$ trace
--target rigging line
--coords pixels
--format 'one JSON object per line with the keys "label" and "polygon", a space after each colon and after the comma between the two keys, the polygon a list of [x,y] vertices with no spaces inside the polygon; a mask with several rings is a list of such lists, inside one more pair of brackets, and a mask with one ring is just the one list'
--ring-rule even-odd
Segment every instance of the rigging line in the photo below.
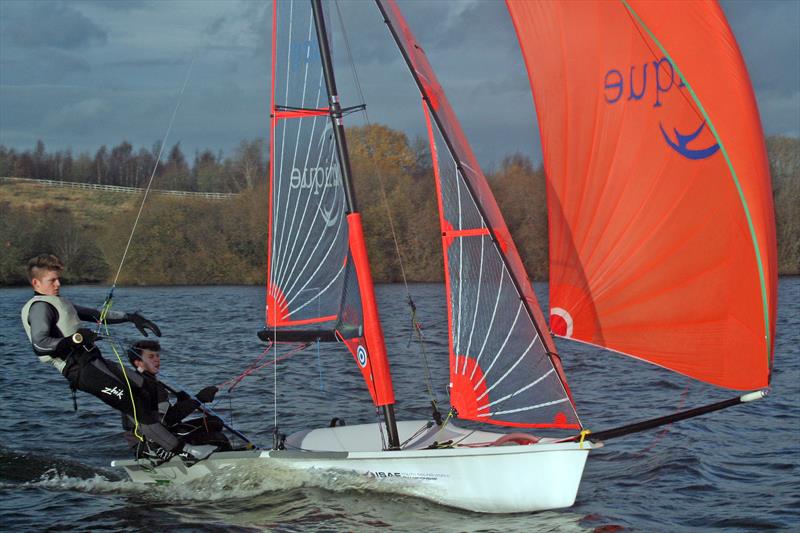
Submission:
{"label": "rigging line", "polygon": [[[400,250],[394,221],[389,204],[382,172],[376,161],[372,145],[367,144],[367,151],[373,166],[374,171],[379,183],[379,187],[386,212],[400,269],[403,282],[408,299],[411,300],[402,254]],[[365,99],[353,58],[352,51],[347,33],[344,28],[344,22],[339,5],[338,0],[335,4],[342,36],[351,67],[351,72],[353,76],[354,85],[361,103],[357,106],[350,106],[354,109],[360,106],[366,123],[368,127],[372,126],[365,102]]]}
{"label": "rigging line", "polygon": [[[389,224],[395,250],[399,265],[408,303],[412,310],[412,323],[417,331],[420,347],[424,362],[430,397],[438,405],[438,400],[433,392],[432,379],[420,325],[416,320],[416,308],[409,288],[403,259],[398,240],[397,233],[387,194],[382,172],[377,163],[372,145],[367,144],[367,150],[375,175],[378,180],[382,200]],[[344,21],[338,1],[334,2],[341,33],[351,68],[355,88],[357,92],[360,104],[350,107],[354,112],[361,110],[368,128],[372,126],[367,108],[363,91],[353,57],[348,35],[345,29]]]}
{"label": "rigging line", "polygon": [[196,57],[196,51],[193,55],[185,76],[178,98],[171,117],[155,163],[150,177],[135,220],[132,228],[118,269],[113,281],[109,294],[107,298],[107,302],[110,300],[124,264],[129,249],[154,179],[157,170],[176,116],[183,98],[193,67]]}
{"label": "rigging line", "polygon": [[116,348],[116,344],[110,334],[108,324],[104,322],[106,336],[110,342],[112,350],[116,357],[122,372],[129,394],[132,411],[132,417],[134,421],[134,427],[133,434],[140,442],[144,442],[145,440],[144,436],[139,431],[139,424],[136,406],[132,389],[127,373],[127,371],[120,355]]}
{"label": "rigging line", "polygon": [[426,385],[428,389],[429,396],[435,404],[437,413],[438,411],[438,398],[435,392],[432,381],[432,375],[425,346],[421,325],[416,321],[416,307],[411,301],[412,311],[411,321],[412,331],[412,335],[416,333],[417,338],[423,358],[426,374]]}
{"label": "rigging line", "polygon": [[244,371],[244,372],[237,377],[229,379],[215,386],[219,389],[224,389],[228,384],[232,384],[226,391],[230,393],[237,384],[249,373],[259,366],[264,357],[268,354],[272,344],[271,340],[270,342],[264,350]]}

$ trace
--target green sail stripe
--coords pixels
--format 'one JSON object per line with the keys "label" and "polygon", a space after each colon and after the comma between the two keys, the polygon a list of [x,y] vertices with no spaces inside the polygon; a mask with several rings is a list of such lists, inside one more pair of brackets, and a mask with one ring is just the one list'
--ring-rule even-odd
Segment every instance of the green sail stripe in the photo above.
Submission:
{"label": "green sail stripe", "polygon": [[726,148],[707,112],[689,83],[675,62],[665,48],[626,0],[620,0],[622,3],[671,63],[701,112],[718,144],[723,155],[738,193],[747,221],[756,257],[760,282],[763,311],[765,326],[765,334],[767,358],[767,367],[770,368],[771,354],[769,307],[767,297],[764,269],[761,258],[760,248],[752,219],[743,190]]}

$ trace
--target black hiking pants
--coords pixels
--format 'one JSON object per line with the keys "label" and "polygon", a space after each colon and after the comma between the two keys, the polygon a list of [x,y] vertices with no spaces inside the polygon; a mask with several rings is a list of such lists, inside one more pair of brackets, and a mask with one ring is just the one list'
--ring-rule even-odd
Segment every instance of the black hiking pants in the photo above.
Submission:
{"label": "black hiking pants", "polygon": [[144,381],[138,372],[127,371],[127,382],[119,365],[110,363],[104,359],[96,347],[86,351],[83,347],[77,347],[76,353],[69,357],[63,373],[73,389],[80,390],[91,394],[118,411],[133,417],[135,408],[135,416],[139,423],[139,428],[144,436],[168,451],[177,452],[183,444],[164,426],[159,421],[158,411],[150,406],[157,405],[156,390],[149,391],[144,386]]}

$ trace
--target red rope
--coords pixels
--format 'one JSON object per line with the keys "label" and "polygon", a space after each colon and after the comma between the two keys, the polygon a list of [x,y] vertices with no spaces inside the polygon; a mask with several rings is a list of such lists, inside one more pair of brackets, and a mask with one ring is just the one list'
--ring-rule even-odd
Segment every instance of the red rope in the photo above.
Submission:
{"label": "red rope", "polygon": [[261,369],[272,364],[286,359],[298,353],[308,347],[310,343],[302,344],[280,357],[262,362],[269,352],[273,345],[271,341],[265,349],[249,367],[239,375],[222,383],[217,386],[218,389],[224,389],[229,383],[230,385],[226,392],[230,393],[244,378]]}

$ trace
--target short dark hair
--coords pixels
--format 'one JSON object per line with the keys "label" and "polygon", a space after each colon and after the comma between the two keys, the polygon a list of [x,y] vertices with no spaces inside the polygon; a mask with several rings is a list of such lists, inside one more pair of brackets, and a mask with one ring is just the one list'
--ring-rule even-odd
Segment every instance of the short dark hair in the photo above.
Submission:
{"label": "short dark hair", "polygon": [[64,267],[63,263],[56,255],[50,254],[41,254],[30,259],[27,266],[28,276],[30,281],[40,276],[42,271],[62,271]]}
{"label": "short dark hair", "polygon": [[147,350],[157,352],[161,352],[161,347],[159,342],[155,340],[139,340],[131,345],[131,346],[128,350],[128,355],[130,363],[135,367],[134,361],[138,360],[141,357],[143,350]]}

